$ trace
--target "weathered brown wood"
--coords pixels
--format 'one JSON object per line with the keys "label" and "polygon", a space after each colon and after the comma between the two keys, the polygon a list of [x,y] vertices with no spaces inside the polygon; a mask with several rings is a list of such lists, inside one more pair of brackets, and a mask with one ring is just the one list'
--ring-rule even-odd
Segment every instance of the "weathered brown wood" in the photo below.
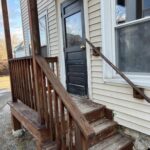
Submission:
{"label": "weathered brown wood", "polygon": [[58,62],[58,57],[45,57],[46,61],[49,63],[53,63]]}
{"label": "weathered brown wood", "polygon": [[5,34],[6,46],[8,59],[9,59],[13,58],[12,51],[11,39],[10,32],[9,22],[9,18],[8,15],[9,17],[8,13],[7,2],[6,0],[1,0],[2,9],[3,15],[4,30]]}
{"label": "weathered brown wood", "polygon": [[61,100],[60,101],[60,107],[61,121],[61,144],[62,150],[66,150],[66,131],[65,133],[66,128],[64,127],[66,127],[65,122],[65,117],[64,106]]}
{"label": "weathered brown wood", "polygon": [[55,134],[53,128],[54,130],[54,122],[53,118],[54,120],[53,111],[53,106],[52,93],[52,88],[50,83],[49,82],[48,80],[48,95],[49,101],[48,99],[49,105],[49,110],[50,114],[49,119],[50,122],[49,127],[51,136],[51,140],[54,140],[55,139],[54,134]]}
{"label": "weathered brown wood", "polygon": [[[7,5],[7,1],[5,0],[1,0],[2,11],[3,17],[4,28],[5,36],[6,44],[7,54],[8,60],[14,58],[13,57],[12,50],[11,39],[10,30],[9,23],[8,10]],[[15,90],[14,92],[15,83],[13,79],[15,79],[11,76],[13,76],[13,70],[10,69],[14,67],[12,66],[11,66],[9,61],[8,61],[9,67],[10,79],[10,83],[12,94],[12,100],[13,102],[17,102],[17,98],[15,96]],[[12,119],[12,123],[14,127],[15,130],[16,127],[16,123],[19,128],[19,123],[15,120],[17,119]]]}
{"label": "weathered brown wood", "polygon": [[40,119],[41,124],[45,124],[44,109],[43,94],[43,87],[42,89],[43,83],[42,84],[43,81],[42,76],[42,72],[40,67],[38,66],[40,65],[35,66],[37,67],[37,75],[38,79],[37,83],[38,93],[38,97],[39,101],[37,101],[37,106]]}
{"label": "weathered brown wood", "polygon": [[40,41],[39,26],[38,15],[37,4],[37,0],[28,0],[28,5],[29,21],[30,27],[31,39],[32,51],[33,61],[34,77],[35,88],[37,104],[37,108],[39,115],[39,122],[40,120],[41,124],[44,124],[43,112],[43,108],[41,108],[42,99],[39,97],[40,89],[39,91],[38,78],[38,71],[37,64],[35,58],[36,55],[40,55]]}
{"label": "weathered brown wood", "polygon": [[37,106],[38,108],[37,104],[39,104],[37,102],[36,93],[35,89],[36,91],[35,87],[35,83],[34,72],[33,65],[33,61],[31,60],[30,64],[31,62],[31,69],[30,67],[31,71],[32,78],[31,76],[32,82],[32,91],[34,103],[35,110],[37,111]]}
{"label": "weathered brown wood", "polygon": [[84,135],[86,139],[88,139],[94,137],[95,134],[93,130],[89,124],[84,116],[73,102],[70,96],[63,87],[58,79],[51,70],[48,65],[44,58],[43,58],[40,56],[36,56],[36,60],[42,69],[51,84],[52,84],[55,91],[56,92],[58,92],[56,93],[60,95],[58,95],[64,104],[66,108],[69,112],[75,122],[78,123],[79,127],[80,127],[81,131]]}
{"label": "weathered brown wood", "polygon": [[59,150],[60,146],[60,138],[59,125],[59,114],[58,101],[58,96],[55,90],[54,93],[54,107],[55,121],[55,127],[56,141],[58,148]]}
{"label": "weathered brown wood", "polygon": [[11,119],[13,127],[13,130],[16,131],[22,128],[21,123],[12,115],[11,114]]}
{"label": "weathered brown wood", "polygon": [[50,138],[48,130],[45,126],[41,126],[41,125],[38,120],[38,113],[28,107],[21,102],[19,101],[16,103],[9,102],[11,103],[9,103],[11,110],[13,116],[29,131],[39,142],[39,143],[47,141]]}
{"label": "weathered brown wood", "polygon": [[13,58],[9,59],[10,62],[14,62],[15,60],[19,61],[20,60],[31,60],[32,58],[32,56],[24,56],[26,57]]}
{"label": "weathered brown wood", "polygon": [[48,109],[47,96],[46,82],[46,79],[44,74],[42,70],[41,71],[41,75],[42,85],[41,89],[42,87],[42,93],[43,101],[43,105],[44,111],[43,109],[44,113],[45,124],[48,128],[49,124],[49,120]]}
{"label": "weathered brown wood", "polygon": [[68,113],[68,138],[69,146],[69,150],[72,150],[73,148],[73,123],[71,115]]}
{"label": "weathered brown wood", "polygon": [[32,91],[31,80],[30,67],[30,61],[27,61],[26,59],[26,63],[27,67],[26,65],[27,73],[27,79],[28,83],[27,81],[28,85],[28,89],[29,95],[30,104],[31,108],[35,110],[34,105],[34,101],[32,95]]}

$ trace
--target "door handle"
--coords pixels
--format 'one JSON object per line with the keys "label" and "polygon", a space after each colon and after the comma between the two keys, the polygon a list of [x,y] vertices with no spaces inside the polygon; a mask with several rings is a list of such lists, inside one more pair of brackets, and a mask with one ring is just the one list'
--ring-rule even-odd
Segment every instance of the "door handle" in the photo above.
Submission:
{"label": "door handle", "polygon": [[84,50],[86,48],[84,44],[82,44],[81,46],[80,44],[80,49]]}

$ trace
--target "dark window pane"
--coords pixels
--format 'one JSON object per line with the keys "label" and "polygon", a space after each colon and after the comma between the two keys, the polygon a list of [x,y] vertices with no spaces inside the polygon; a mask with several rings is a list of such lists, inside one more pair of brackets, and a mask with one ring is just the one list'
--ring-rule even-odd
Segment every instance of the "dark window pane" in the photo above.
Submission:
{"label": "dark window pane", "polygon": [[143,9],[143,17],[150,16],[150,0],[142,0],[144,1],[143,4],[144,2],[143,6],[144,4]]}
{"label": "dark window pane", "polygon": [[144,9],[150,8],[150,0],[143,0],[144,2],[143,1],[144,5]]}
{"label": "dark window pane", "polygon": [[70,47],[75,46],[81,44],[82,40],[82,29],[81,16],[81,12],[75,14],[71,16],[69,16],[69,17],[65,19],[66,23],[66,29],[67,43],[67,47]]}
{"label": "dark window pane", "polygon": [[118,65],[121,70],[121,71],[126,72],[145,73],[150,73],[150,41],[149,43],[150,35],[149,27],[150,25],[150,21],[148,21],[146,22],[137,24],[130,26],[124,27],[116,30],[118,39],[117,42],[117,48],[118,50],[117,55]]}

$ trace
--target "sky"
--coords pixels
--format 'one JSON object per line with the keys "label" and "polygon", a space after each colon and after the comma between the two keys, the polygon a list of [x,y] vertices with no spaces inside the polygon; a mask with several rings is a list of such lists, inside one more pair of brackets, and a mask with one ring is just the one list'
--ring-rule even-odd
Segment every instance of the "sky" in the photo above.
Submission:
{"label": "sky", "polygon": [[[20,4],[20,0],[7,0],[8,10],[9,16],[10,28],[11,36],[14,37],[12,36],[17,36],[17,38],[21,41],[23,40],[22,27],[21,13]],[[2,15],[1,0],[0,1],[0,37],[4,37],[4,36],[3,20]]]}

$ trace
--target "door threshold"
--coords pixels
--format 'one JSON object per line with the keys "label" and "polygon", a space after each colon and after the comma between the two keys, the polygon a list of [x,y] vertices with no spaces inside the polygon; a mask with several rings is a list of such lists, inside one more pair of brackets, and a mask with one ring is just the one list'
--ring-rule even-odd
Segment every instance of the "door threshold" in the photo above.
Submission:
{"label": "door threshold", "polygon": [[83,96],[73,94],[69,93],[71,97],[75,100],[77,99],[78,100],[84,100],[89,99],[87,95]]}

